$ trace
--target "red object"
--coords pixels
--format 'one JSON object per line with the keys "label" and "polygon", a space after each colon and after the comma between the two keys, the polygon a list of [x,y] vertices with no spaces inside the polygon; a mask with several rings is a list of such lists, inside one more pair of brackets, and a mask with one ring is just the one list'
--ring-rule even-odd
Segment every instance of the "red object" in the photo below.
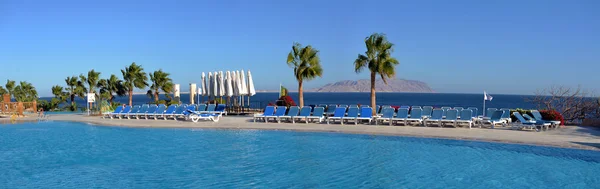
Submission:
{"label": "red object", "polygon": [[541,110],[539,111],[542,116],[542,119],[546,120],[559,121],[562,123],[559,125],[564,125],[565,123],[564,117],[558,111],[554,110]]}

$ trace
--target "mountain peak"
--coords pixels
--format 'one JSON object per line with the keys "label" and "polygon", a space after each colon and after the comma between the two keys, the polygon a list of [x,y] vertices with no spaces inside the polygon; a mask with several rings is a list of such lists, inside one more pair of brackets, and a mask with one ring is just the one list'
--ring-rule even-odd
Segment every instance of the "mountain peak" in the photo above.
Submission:
{"label": "mountain peak", "polygon": [[[386,79],[387,85],[381,79],[377,79],[375,84],[377,92],[422,92],[427,93],[434,92],[427,84],[421,81],[390,78],[391,79]],[[367,79],[357,80],[358,81],[350,80],[345,80],[327,84],[321,87],[307,90],[307,92],[370,92],[370,80]]]}

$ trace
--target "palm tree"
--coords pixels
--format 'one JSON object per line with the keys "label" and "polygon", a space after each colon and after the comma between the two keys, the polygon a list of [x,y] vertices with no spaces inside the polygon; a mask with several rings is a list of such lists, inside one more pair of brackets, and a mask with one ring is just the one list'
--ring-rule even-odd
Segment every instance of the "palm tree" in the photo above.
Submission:
{"label": "palm tree", "polygon": [[7,83],[5,85],[6,91],[7,89],[8,94],[12,96],[13,94],[14,88],[15,90],[15,85],[16,85],[15,81],[11,80],[7,80]]}
{"label": "palm tree", "polygon": [[[88,93],[94,93],[95,96],[98,96],[95,89],[98,84],[99,78],[101,73],[99,72],[95,72],[95,70],[93,69],[87,72],[87,78],[82,78],[88,85]],[[92,103],[90,101],[89,105],[90,109],[92,107]]]}
{"label": "palm tree", "polygon": [[174,85],[171,78],[168,78],[170,74],[162,71],[162,69],[159,69],[159,70],[149,74],[152,85],[151,84],[150,89],[148,92],[149,95],[153,95],[156,102],[157,101],[159,100],[159,91],[162,90],[165,94],[167,98],[171,98],[168,94],[173,90],[173,85]]}
{"label": "palm tree", "polygon": [[66,96],[64,90],[64,88],[58,85],[56,85],[52,87],[52,93],[56,99],[57,98],[59,101],[59,103],[65,102],[66,100]]}
{"label": "palm tree", "polygon": [[371,72],[370,76],[371,84],[371,106],[373,109],[373,113],[376,113],[375,109],[376,105],[376,97],[375,82],[378,74],[387,86],[387,82],[386,78],[391,78],[395,76],[395,66],[399,64],[399,61],[391,56],[391,54],[393,51],[393,44],[387,40],[385,34],[375,33],[365,39],[366,49],[365,55],[359,54],[357,59],[354,61],[355,71],[356,73],[360,73],[365,67]]}
{"label": "palm tree", "polygon": [[116,75],[112,74],[109,79],[103,79],[99,80],[98,85],[97,87],[100,88],[101,97],[104,96],[108,97],[110,102],[110,105],[112,105],[113,101],[115,97],[114,98],[115,93],[118,96],[124,96],[126,92],[123,85],[123,81],[119,79]]}
{"label": "palm tree", "polygon": [[125,67],[125,69],[122,69],[121,72],[123,76],[124,80],[124,87],[126,90],[129,96],[129,104],[131,107],[132,103],[133,90],[136,88],[142,89],[148,86],[147,80],[148,80],[146,73],[144,72],[142,67],[134,62],[128,67]]}
{"label": "palm tree", "polygon": [[71,77],[67,77],[65,80],[67,87],[66,89],[68,94],[70,98],[71,105],[74,105],[75,101],[74,103],[75,96],[78,96],[83,99],[85,91],[85,88],[82,81],[79,80],[77,76],[73,76]]}
{"label": "palm tree", "polygon": [[15,100],[18,102],[30,102],[35,100],[39,97],[38,96],[37,92],[34,86],[30,83],[23,81],[21,81],[19,85],[14,88],[14,92]]}
{"label": "palm tree", "polygon": [[318,50],[309,45],[305,47],[298,43],[294,43],[291,51],[288,55],[287,60],[287,65],[294,68],[294,75],[298,83],[298,87],[299,103],[300,107],[304,107],[303,92],[303,82],[306,80],[311,80],[317,77],[321,77],[323,71],[320,64],[320,59],[318,55]]}

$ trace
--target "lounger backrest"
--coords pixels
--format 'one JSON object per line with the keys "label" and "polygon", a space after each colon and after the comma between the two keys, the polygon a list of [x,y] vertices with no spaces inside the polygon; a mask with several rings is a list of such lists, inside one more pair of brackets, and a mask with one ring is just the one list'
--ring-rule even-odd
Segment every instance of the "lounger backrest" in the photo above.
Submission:
{"label": "lounger backrest", "polygon": [[286,112],[287,108],[286,106],[278,106],[274,115],[277,116],[284,116]]}
{"label": "lounger backrest", "polygon": [[359,106],[356,104],[353,104],[349,105],[349,108],[354,108],[354,107],[358,108]]}
{"label": "lounger backrest", "polygon": [[157,108],[157,106],[155,105],[151,105],[146,112],[147,114],[151,114],[155,113],[155,112]]}
{"label": "lounger backrest", "polygon": [[376,105],[375,111],[379,114],[382,113],[382,110],[380,105]]}
{"label": "lounger backrest", "polygon": [[390,107],[386,108],[383,108],[382,113],[383,114],[382,117],[385,118],[393,118],[394,114],[394,109]]}
{"label": "lounger backrest", "polygon": [[133,107],[129,113],[137,113],[139,111],[140,107],[139,105],[135,105],[137,106],[133,106]]}
{"label": "lounger backrest", "polygon": [[337,105],[335,104],[330,104],[327,108],[327,113],[334,113],[334,112],[337,107]]}
{"label": "lounger backrest", "polygon": [[478,117],[478,109],[474,107],[468,107],[470,108],[466,108],[472,110],[472,117]]}
{"label": "lounger backrest", "polygon": [[430,106],[424,106],[422,110],[422,115],[425,116],[430,117],[432,113],[433,108]]}
{"label": "lounger backrest", "polygon": [[[380,113],[383,113],[383,110],[389,108],[394,109],[390,106],[388,105],[385,105],[381,106],[380,110],[381,108]],[[395,109],[394,110],[395,112]]]}
{"label": "lounger backrest", "polygon": [[468,109],[465,109],[461,111],[460,118],[462,120],[468,120],[472,119],[472,110]]}
{"label": "lounger backrest", "polygon": [[450,107],[441,107],[441,108],[443,111],[443,116],[447,116],[447,111],[451,109]]}
{"label": "lounger backrest", "polygon": [[198,111],[206,111],[207,105],[205,104],[200,104],[198,107]]}
{"label": "lounger backrest", "polygon": [[196,111],[196,105],[192,104],[190,106],[189,104],[186,108],[186,110],[195,111]]}
{"label": "lounger backrest", "polygon": [[171,105],[166,109],[165,113],[168,114],[172,114],[175,110],[177,106],[178,105]]}
{"label": "lounger backrest", "polygon": [[431,118],[429,119],[442,119],[444,111],[441,109],[434,109],[432,112]]}
{"label": "lounger backrest", "polygon": [[506,119],[510,118],[510,110],[501,110],[503,113],[501,117],[501,118]]}
{"label": "lounger backrest", "polygon": [[226,108],[226,105],[224,104],[218,104],[215,109],[215,111],[220,112],[224,112]]}
{"label": "lounger backrest", "polygon": [[[311,115],[312,107],[308,106],[304,106],[300,111],[299,117],[300,116],[309,116]],[[315,107],[315,109],[320,108],[324,108],[322,107]]]}
{"label": "lounger backrest", "polygon": [[344,116],[346,112],[346,107],[337,107],[334,112],[333,118],[334,117],[344,117]]}
{"label": "lounger backrest", "polygon": [[313,116],[318,116],[320,117],[324,115],[324,113],[325,109],[322,107],[315,107],[312,113]]}
{"label": "lounger backrest", "polygon": [[538,120],[543,120],[543,118],[539,111],[537,110],[532,110],[531,112],[535,119]]}
{"label": "lounger backrest", "polygon": [[264,111],[263,115],[267,116],[271,116],[273,115],[275,111],[275,107],[273,106],[267,106]]}
{"label": "lounger backrest", "polygon": [[206,111],[215,111],[216,105],[214,104],[209,104],[207,107]]}
{"label": "lounger backrest", "polygon": [[348,110],[346,118],[347,117],[358,117],[359,109],[358,107],[350,107]]}
{"label": "lounger backrest", "polygon": [[123,107],[121,106],[119,106],[116,108],[115,109],[113,112],[114,113],[121,113],[123,111]]}
{"label": "lounger backrest", "polygon": [[131,109],[131,106],[126,106],[121,113],[129,113]]}
{"label": "lounger backrest", "polygon": [[410,113],[411,114],[411,118],[421,118],[422,116],[422,109],[412,109]]}
{"label": "lounger backrest", "polygon": [[513,114],[517,119],[519,122],[524,123],[528,123],[522,116],[519,112],[514,112]]}
{"label": "lounger backrest", "polygon": [[491,117],[494,113],[495,112],[498,110],[495,108],[488,108],[485,115],[487,117]]}
{"label": "lounger backrest", "polygon": [[287,114],[285,115],[290,116],[297,116],[299,112],[299,107],[297,106],[291,106]]}
{"label": "lounger backrest", "polygon": [[400,108],[399,110],[398,108],[397,116],[395,117],[400,118],[408,118],[408,115],[409,109],[405,108]]}
{"label": "lounger backrest", "polygon": [[185,105],[179,105],[175,110],[174,114],[183,114],[183,113],[186,109],[187,106]]}
{"label": "lounger backrest", "polygon": [[503,111],[497,110],[493,112],[490,118],[492,120],[498,120],[502,118]]}
{"label": "lounger backrest", "polygon": [[522,114],[523,117],[528,120],[532,121],[536,121],[536,119],[532,117],[527,114]]}
{"label": "lounger backrest", "polygon": [[410,106],[400,106],[400,108],[405,109],[410,109]]}
{"label": "lounger backrest", "polygon": [[455,109],[452,109],[448,110],[446,114],[446,118],[444,119],[449,120],[457,120],[458,115],[458,111]]}
{"label": "lounger backrest", "polygon": [[422,109],[421,106],[411,106],[411,109]]}
{"label": "lounger backrest", "polygon": [[140,109],[137,113],[146,113],[147,109],[148,111],[149,105],[145,105],[147,104],[143,105],[142,105]]}
{"label": "lounger backrest", "polygon": [[367,118],[371,118],[373,114],[373,109],[369,107],[363,107],[361,108],[360,117]]}
{"label": "lounger backrest", "polygon": [[454,110],[455,108],[458,112],[462,112],[463,109],[464,111],[464,108],[462,107],[454,107]]}
{"label": "lounger backrest", "polygon": [[155,114],[160,114],[164,113],[166,108],[165,105],[161,105],[163,104],[159,105],[156,111],[155,110]]}

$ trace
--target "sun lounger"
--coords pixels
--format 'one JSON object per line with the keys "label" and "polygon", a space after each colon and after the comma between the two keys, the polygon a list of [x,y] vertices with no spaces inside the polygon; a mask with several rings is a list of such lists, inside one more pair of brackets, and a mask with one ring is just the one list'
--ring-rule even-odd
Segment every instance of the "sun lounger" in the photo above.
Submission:
{"label": "sun lounger", "polygon": [[347,111],[347,115],[343,116],[342,119],[342,126],[344,122],[353,121],[354,121],[356,125],[356,118],[358,117],[359,109],[358,107],[349,107]]}
{"label": "sun lounger", "polygon": [[299,112],[299,107],[297,106],[291,106],[288,111],[286,115],[277,117],[277,122],[279,123],[283,120],[288,120],[286,121],[294,122],[293,119],[294,116],[298,116]]}
{"label": "sun lounger", "polygon": [[483,119],[490,119],[494,113],[495,112],[498,110],[495,108],[488,108],[485,115],[484,114]]}
{"label": "sun lounger", "polygon": [[505,121],[505,123],[510,123],[512,121],[511,118],[510,110],[508,110],[504,109],[506,110],[501,110],[503,113],[501,117],[501,119]]}
{"label": "sun lounger", "polygon": [[349,105],[349,108],[358,108],[360,107],[356,104],[353,104]]}
{"label": "sun lounger", "polygon": [[360,116],[357,117],[355,121],[355,124],[358,124],[360,122],[367,121],[370,125],[373,120],[373,109],[369,107],[362,107],[360,110]]}
{"label": "sun lounger", "polygon": [[457,110],[459,113],[463,112],[461,111],[465,109],[462,107],[454,107],[453,109]]}
{"label": "sun lounger", "polygon": [[431,106],[423,106],[422,111],[422,117],[427,118],[431,117],[432,111],[433,111],[433,107]]}
{"label": "sun lounger", "polygon": [[168,115],[169,116],[172,116],[175,111],[177,107],[177,105],[170,105],[164,112],[163,114],[159,116],[161,118],[165,120],[167,120]]}
{"label": "sun lounger", "polygon": [[122,113],[123,108],[122,106],[118,106],[113,112],[109,112],[104,114],[103,117],[104,118],[108,116],[108,117],[112,119],[113,117],[113,115],[118,115],[121,111]]}
{"label": "sun lounger", "polygon": [[410,117],[406,119],[406,123],[412,125],[412,123],[417,123],[418,125],[422,125],[423,118],[422,115],[422,109],[412,109],[410,113]]}
{"label": "sun lounger", "polygon": [[[370,106],[368,105],[361,105],[360,108],[370,108]],[[378,106],[377,105],[377,107],[378,107]]]}
{"label": "sun lounger", "polygon": [[440,127],[442,127],[442,125],[441,121],[443,117],[443,112],[445,112],[441,109],[434,109],[433,111],[432,109],[432,113],[431,117],[427,118],[424,122],[424,124],[426,127],[431,125],[432,123],[437,125]]}
{"label": "sun lounger", "polygon": [[148,104],[144,104],[144,106],[143,104],[137,113],[133,113],[129,116],[132,116],[136,118],[137,119],[139,119],[140,116],[144,116],[147,111],[148,111],[149,107],[149,105]]}
{"label": "sun lounger", "polygon": [[185,120],[190,120],[195,123],[199,121],[199,120],[203,120],[217,122],[219,121],[222,115],[218,113],[201,113],[198,111],[194,111],[187,109],[186,109],[183,114],[186,116]]}
{"label": "sun lounger", "polygon": [[130,106],[126,106],[120,113],[116,115],[119,119],[123,118],[128,115],[131,110],[132,107]]}
{"label": "sun lounger", "polygon": [[215,107],[214,111],[209,111],[209,113],[222,114],[228,115],[227,114],[226,109],[226,105],[224,104],[219,104]]}
{"label": "sun lounger", "polygon": [[266,123],[267,121],[268,123],[269,119],[273,119],[274,121],[278,121],[278,119],[280,116],[284,116],[286,114],[287,108],[286,106],[278,106],[276,109],[274,114],[270,116],[265,116],[264,118]]}
{"label": "sun lounger", "polygon": [[460,115],[460,119],[458,120],[456,120],[456,124],[459,125],[464,123],[468,124],[470,130],[472,127],[473,123],[473,119],[472,114],[473,116],[472,110],[468,109],[465,109],[461,111]]}
{"label": "sun lounger", "polygon": [[133,106],[133,107],[129,113],[126,113],[126,115],[124,117],[128,119],[130,119],[130,116],[133,115],[134,115],[140,111],[140,106],[138,105],[137,105]]}
{"label": "sun lounger", "polygon": [[209,113],[214,112],[216,108],[216,104],[208,104],[206,110],[203,112],[201,113]]}
{"label": "sun lounger", "polygon": [[163,115],[165,111],[166,107],[164,104],[160,104],[154,112],[155,113],[149,114],[147,114],[147,118],[151,117],[155,120],[157,120],[158,117]]}
{"label": "sun lounger", "polygon": [[206,111],[207,107],[207,105],[205,104],[199,104],[198,106],[198,110],[196,111],[201,112],[202,112]]}
{"label": "sun lounger", "polygon": [[314,120],[316,120],[317,123],[319,123],[323,122],[325,118],[324,113],[325,109],[321,107],[315,107],[312,113],[312,115],[306,116],[305,121],[306,119],[306,123],[310,122]]}
{"label": "sun lounger", "polygon": [[376,119],[375,124],[377,125],[380,121],[382,125],[384,122],[384,121],[388,121],[390,126],[392,125],[392,120],[394,117],[394,113],[395,113],[393,108],[389,107],[385,108],[383,108],[381,112],[382,112],[382,115]]}
{"label": "sun lounger", "polygon": [[331,116],[333,115],[335,110],[337,107],[337,105],[336,104],[332,104],[327,107],[325,115],[327,116]]}
{"label": "sun lounger", "polygon": [[535,120],[544,122],[545,123],[550,123],[552,127],[557,127],[559,126],[561,122],[560,121],[544,120],[541,114],[538,110],[531,110],[531,114],[532,114]]}
{"label": "sun lounger", "polygon": [[327,118],[327,124],[329,124],[331,120],[334,124],[336,120],[339,120],[342,125],[343,125],[343,119],[342,119],[345,115],[346,111],[346,107],[337,107],[334,112],[333,116]]}
{"label": "sun lounger", "polygon": [[150,106],[144,114],[145,115],[143,115],[145,119],[147,119],[156,112],[156,111],[158,107],[157,105],[150,105]]}
{"label": "sun lounger", "polygon": [[451,109],[446,112],[446,117],[440,121],[443,126],[450,125],[454,127],[457,127],[456,122],[457,124],[458,112],[456,109]]}
{"label": "sun lounger", "polygon": [[187,107],[187,105],[183,104],[182,105],[178,105],[175,109],[173,113],[169,115],[166,115],[166,119],[173,118],[175,120],[177,120],[177,116],[178,117],[184,116],[184,113]]}
{"label": "sun lounger", "polygon": [[392,125],[397,125],[399,121],[400,122],[404,125],[408,125],[407,120],[409,117],[409,109],[405,108],[400,108],[397,113],[396,116],[391,119],[392,123]]}
{"label": "sun lounger", "polygon": [[410,111],[410,106],[400,106],[399,110],[400,109],[409,109]]}
{"label": "sun lounger", "polygon": [[516,117],[518,122],[516,123],[512,123],[511,126],[513,128],[523,129],[527,129],[539,131],[537,128],[538,126],[543,130],[544,128],[547,129],[550,127],[551,123],[546,123],[534,121],[529,121],[525,120],[519,112],[515,112],[512,114]]}
{"label": "sun lounger", "polygon": [[505,125],[506,122],[505,121],[501,119],[503,112],[504,111],[497,110],[492,113],[490,118],[488,119],[484,119],[480,121],[480,126],[482,126],[486,124],[490,124],[491,126],[492,129],[493,127],[494,129],[495,125],[500,124]]}
{"label": "sun lounger", "polygon": [[271,116],[273,115],[275,111],[275,107],[273,106],[267,106],[264,111],[263,114],[255,114],[253,117],[253,122],[256,122],[256,119],[261,119],[266,122],[266,121],[265,117],[267,116]]}
{"label": "sun lounger", "polygon": [[470,108],[466,108],[472,111],[472,117],[474,118],[478,118],[479,114],[478,113],[478,108],[472,107],[468,107]]}
{"label": "sun lounger", "polygon": [[[307,124],[308,122],[308,121],[307,117],[311,115],[312,107],[308,106],[305,106],[300,109],[299,115],[293,116],[291,117],[292,123],[295,123],[296,120],[301,121],[302,121],[303,118]],[[315,109],[319,108],[324,109],[323,107],[315,107]]]}

